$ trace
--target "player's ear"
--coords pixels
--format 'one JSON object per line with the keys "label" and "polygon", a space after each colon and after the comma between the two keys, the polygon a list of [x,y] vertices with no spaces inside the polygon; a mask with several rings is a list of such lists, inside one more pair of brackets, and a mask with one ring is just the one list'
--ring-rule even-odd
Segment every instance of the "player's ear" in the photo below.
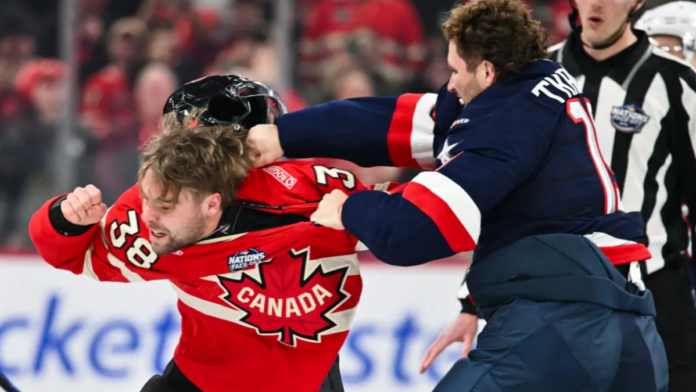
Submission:
{"label": "player's ear", "polygon": [[492,85],[495,81],[496,77],[495,68],[492,63],[484,59],[480,65],[483,69],[485,80],[486,87],[488,87]]}
{"label": "player's ear", "polygon": [[202,207],[204,212],[206,216],[212,216],[222,210],[222,199],[220,193],[214,193],[209,195],[204,198]]}

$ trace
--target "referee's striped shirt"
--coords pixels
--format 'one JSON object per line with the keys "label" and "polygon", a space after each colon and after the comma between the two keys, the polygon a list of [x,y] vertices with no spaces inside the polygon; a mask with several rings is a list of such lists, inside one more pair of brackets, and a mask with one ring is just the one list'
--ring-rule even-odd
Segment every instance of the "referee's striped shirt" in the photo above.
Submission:
{"label": "referee's striped shirt", "polygon": [[644,219],[647,245],[653,257],[645,263],[649,274],[662,268],[666,264],[688,255],[690,234],[681,206],[685,205],[696,216],[696,72],[689,64],[651,45],[644,31],[634,30],[639,41],[608,60],[597,62],[583,50],[578,31],[573,33],[566,40],[550,49],[551,59],[560,63],[576,78],[579,87],[591,102],[599,145],[604,158],[614,171],[622,197],[625,211],[641,211]]}

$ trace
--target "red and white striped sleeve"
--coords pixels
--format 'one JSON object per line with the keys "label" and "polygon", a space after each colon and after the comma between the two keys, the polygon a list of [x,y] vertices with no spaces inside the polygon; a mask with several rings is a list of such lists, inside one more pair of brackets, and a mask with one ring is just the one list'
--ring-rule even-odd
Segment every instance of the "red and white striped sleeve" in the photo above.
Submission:
{"label": "red and white striped sleeve", "polygon": [[397,99],[387,138],[389,153],[394,166],[399,167],[410,167],[428,169],[432,169],[435,162],[433,148],[434,110],[437,98],[436,94],[429,93],[427,94],[404,94]]}

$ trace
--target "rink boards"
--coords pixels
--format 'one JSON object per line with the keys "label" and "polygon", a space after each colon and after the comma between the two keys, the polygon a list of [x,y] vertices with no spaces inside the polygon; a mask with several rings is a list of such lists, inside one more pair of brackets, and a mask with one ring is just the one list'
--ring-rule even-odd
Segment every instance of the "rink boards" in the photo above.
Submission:
{"label": "rink boards", "polygon": [[[0,255],[0,368],[22,391],[87,392],[137,391],[152,374],[160,372],[171,357],[178,338],[180,321],[176,306],[176,297],[168,282],[158,282],[131,284],[95,282],[87,278],[52,269],[34,255]],[[428,346],[459,312],[459,306],[456,296],[466,264],[461,261],[436,262],[430,265],[407,268],[392,267],[372,260],[365,260],[360,264],[365,288],[351,333],[341,353],[341,368],[347,392],[428,391],[456,359],[461,346],[451,347],[424,376],[417,373],[422,356]]]}

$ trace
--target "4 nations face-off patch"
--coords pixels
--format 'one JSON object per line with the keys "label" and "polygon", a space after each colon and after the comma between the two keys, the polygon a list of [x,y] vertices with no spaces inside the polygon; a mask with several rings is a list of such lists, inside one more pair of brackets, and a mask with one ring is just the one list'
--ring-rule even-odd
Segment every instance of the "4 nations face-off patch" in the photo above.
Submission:
{"label": "4 nations face-off patch", "polygon": [[613,127],[618,131],[626,133],[639,133],[645,125],[650,120],[650,116],[646,114],[644,110],[635,104],[630,104],[626,105],[613,107],[611,114],[611,122]]}

